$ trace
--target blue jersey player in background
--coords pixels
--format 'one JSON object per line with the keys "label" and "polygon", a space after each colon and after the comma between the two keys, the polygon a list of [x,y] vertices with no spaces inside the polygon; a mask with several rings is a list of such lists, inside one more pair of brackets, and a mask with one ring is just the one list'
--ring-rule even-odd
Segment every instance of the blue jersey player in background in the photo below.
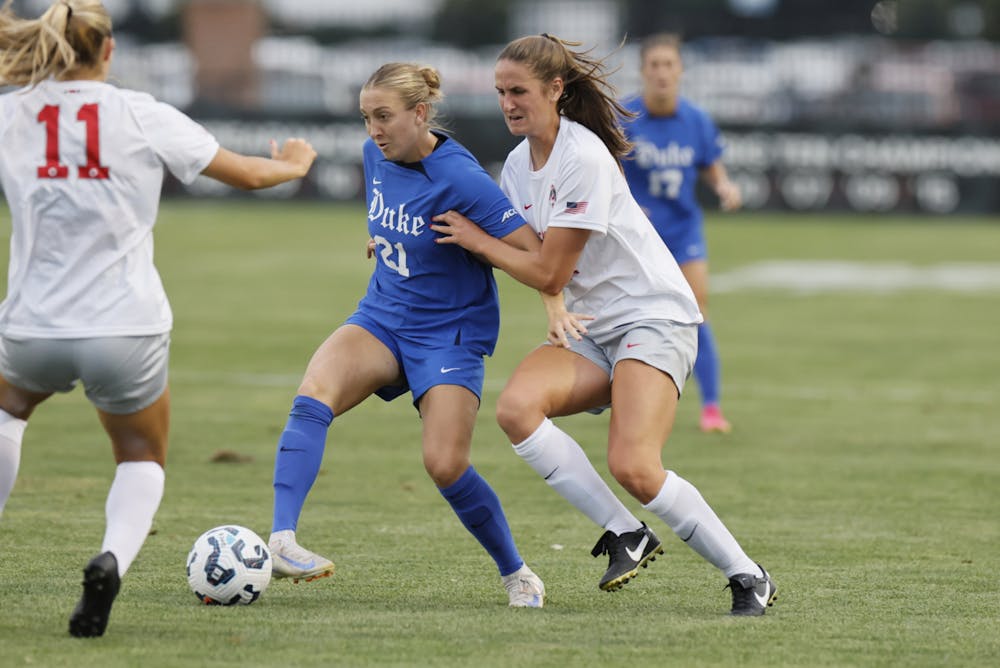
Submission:
{"label": "blue jersey player in background", "polygon": [[658,34],[644,39],[640,48],[642,94],[623,102],[626,108],[637,116],[624,124],[626,133],[634,145],[631,155],[622,162],[631,191],[674,256],[694,292],[705,321],[699,328],[697,356],[694,371],[702,396],[701,430],[707,432],[729,432],[730,424],[723,416],[720,405],[720,362],[708,317],[708,267],[702,213],[696,198],[696,185],[700,176],[718,195],[722,210],[735,210],[741,206],[740,190],[729,178],[721,161],[722,145],[718,129],[706,113],[678,94],[683,71],[679,37],[671,34]]}
{"label": "blue jersey player in background", "polygon": [[432,217],[449,210],[461,211],[493,235],[521,249],[537,248],[541,241],[467,149],[440,132],[434,121],[436,104],[442,97],[439,75],[433,68],[403,63],[388,63],[375,71],[360,92],[360,107],[369,136],[363,148],[370,254],[377,264],[359,308],[321,344],[309,363],[278,444],[274,475],[274,513],[270,540],[275,576],[309,581],[333,573],[333,562],[299,546],[294,535],[305,499],[319,472],[330,422],[373,394],[388,401],[410,391],[423,424],[423,458],[425,469],[462,522],[495,561],[513,607],[542,607],[545,586],[520,557],[497,495],[470,463],[471,438],[484,380],[484,356],[492,354],[499,332],[498,294],[491,267],[458,246],[435,244],[438,234],[430,229]]}

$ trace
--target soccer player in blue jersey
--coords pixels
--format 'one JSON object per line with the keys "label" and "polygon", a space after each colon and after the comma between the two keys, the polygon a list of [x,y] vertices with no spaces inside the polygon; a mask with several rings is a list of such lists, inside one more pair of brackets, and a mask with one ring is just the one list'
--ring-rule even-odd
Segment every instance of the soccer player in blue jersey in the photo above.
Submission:
{"label": "soccer player in blue jersey", "polygon": [[702,212],[696,199],[696,184],[699,176],[714,190],[724,211],[736,210],[741,206],[741,195],[738,187],[730,180],[721,160],[723,150],[719,130],[704,111],[678,94],[683,71],[679,37],[664,33],[645,38],[640,46],[642,93],[624,102],[623,106],[637,116],[623,125],[634,148],[623,164],[629,188],[674,256],[693,291],[705,320],[698,329],[698,351],[694,371],[702,396],[701,431],[729,433],[731,427],[720,408],[720,362],[714,338],[707,318],[708,269]]}
{"label": "soccer player in blue jersey", "polygon": [[499,330],[498,294],[491,267],[460,247],[435,244],[438,234],[430,229],[432,216],[454,209],[465,213],[491,235],[522,249],[538,248],[540,240],[466,148],[440,131],[435,121],[435,105],[443,97],[438,74],[433,68],[392,62],[377,69],[360,91],[360,108],[369,136],[363,149],[370,254],[376,257],[374,273],[356,311],[320,345],[309,363],[278,445],[274,475],[274,514],[270,540],[275,576],[307,581],[333,573],[333,562],[299,546],[294,535],[303,504],[320,468],[330,422],[373,394],[389,401],[409,391],[423,423],[423,458],[425,469],[462,522],[496,562],[512,607],[543,607],[545,586],[520,557],[497,495],[470,463],[471,439],[484,379],[484,357],[493,353]]}

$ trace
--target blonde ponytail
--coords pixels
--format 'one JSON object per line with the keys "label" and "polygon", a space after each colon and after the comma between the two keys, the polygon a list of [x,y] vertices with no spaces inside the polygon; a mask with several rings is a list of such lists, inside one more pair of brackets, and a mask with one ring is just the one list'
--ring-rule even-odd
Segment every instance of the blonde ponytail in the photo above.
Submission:
{"label": "blonde ponytail", "polygon": [[103,5],[96,0],[58,0],[39,19],[23,19],[16,16],[11,8],[12,0],[6,0],[0,10],[0,84],[22,86],[35,84],[50,77],[61,78],[78,68],[97,65],[100,61],[105,40],[111,36],[111,19]]}

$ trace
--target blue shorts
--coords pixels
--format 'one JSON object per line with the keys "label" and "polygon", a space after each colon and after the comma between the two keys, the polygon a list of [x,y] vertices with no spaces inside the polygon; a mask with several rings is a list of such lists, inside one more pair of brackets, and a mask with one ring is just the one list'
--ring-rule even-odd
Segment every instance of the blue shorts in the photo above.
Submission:
{"label": "blue shorts", "polygon": [[388,329],[367,313],[358,310],[347,319],[346,323],[361,327],[373,335],[391,351],[402,371],[403,383],[382,387],[374,393],[385,401],[390,401],[407,392],[411,391],[414,405],[418,404],[420,398],[431,388],[438,385],[454,385],[465,387],[481,399],[485,370],[484,356],[478,346],[451,342],[449,332],[442,332],[440,344],[430,345],[425,341],[416,342]]}
{"label": "blue shorts", "polygon": [[706,260],[707,252],[702,223],[683,226],[680,230],[673,230],[668,234],[659,233],[661,237],[679,265],[698,260]]}

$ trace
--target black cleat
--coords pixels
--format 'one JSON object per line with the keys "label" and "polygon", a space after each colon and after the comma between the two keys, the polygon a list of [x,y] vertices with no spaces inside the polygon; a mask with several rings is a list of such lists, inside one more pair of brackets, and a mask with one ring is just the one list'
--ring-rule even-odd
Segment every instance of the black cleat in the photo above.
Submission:
{"label": "black cleat", "polygon": [[748,573],[736,575],[730,578],[727,587],[731,589],[733,602],[730,614],[734,616],[761,616],[765,614],[766,608],[772,605],[777,596],[776,587],[765,569],[758,564],[764,575],[760,576]]}
{"label": "black cleat", "polygon": [[84,568],[83,593],[70,618],[69,631],[73,637],[97,637],[104,634],[113,602],[120,588],[120,578],[118,572],[117,558],[109,551],[95,556]]}
{"label": "black cleat", "polygon": [[598,585],[601,590],[612,591],[619,589],[631,579],[637,576],[639,567],[646,568],[649,562],[655,560],[656,555],[664,552],[660,541],[644,522],[641,528],[635,531],[618,535],[606,530],[590,553],[596,558],[602,554],[609,554],[609,567]]}

